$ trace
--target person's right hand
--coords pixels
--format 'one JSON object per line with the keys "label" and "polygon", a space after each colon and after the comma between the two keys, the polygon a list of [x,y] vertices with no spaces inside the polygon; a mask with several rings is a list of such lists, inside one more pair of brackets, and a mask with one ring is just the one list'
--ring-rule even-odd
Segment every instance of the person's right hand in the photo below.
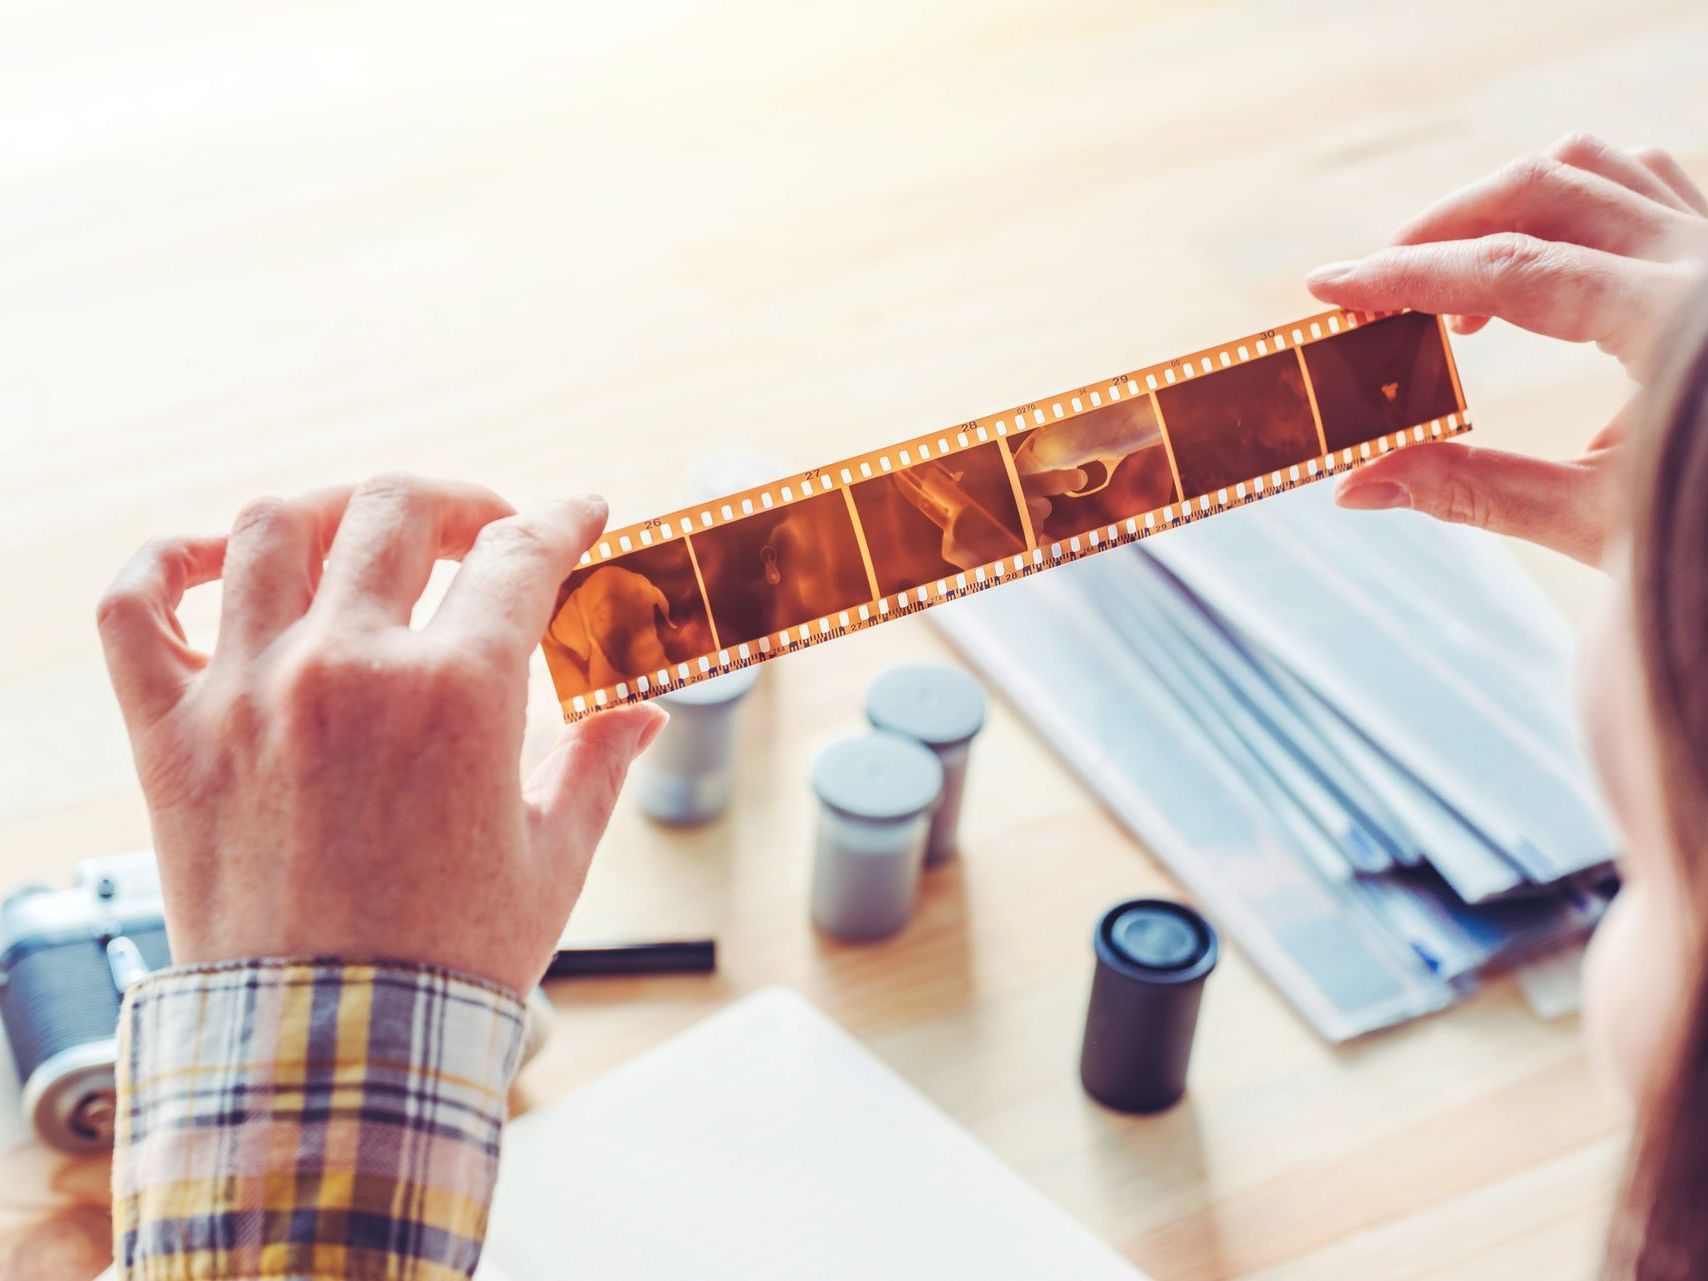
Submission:
{"label": "person's right hand", "polygon": [[[1356,311],[1410,309],[1449,315],[1456,333],[1473,334],[1493,316],[1544,335],[1574,342],[1592,341],[1621,360],[1639,382],[1653,373],[1663,328],[1700,277],[1708,249],[1708,199],[1670,155],[1654,149],[1626,153],[1585,135],[1570,135],[1541,156],[1527,157],[1441,200],[1404,227],[1390,245],[1362,259],[1321,267],[1307,278],[1308,288],[1322,300]],[[1365,509],[1410,507],[1449,521],[1478,525],[1530,540],[1598,565],[1615,523],[1617,474],[1613,463],[1623,436],[1623,410],[1575,460],[1551,461],[1450,442],[1394,452],[1345,476],[1335,494],[1341,506]]]}
{"label": "person's right hand", "polygon": [[[656,706],[617,707],[569,727],[525,787],[519,775],[530,655],[546,629],[560,584],[605,525],[605,503],[590,496],[517,513],[494,493],[471,485],[396,475],[247,505],[227,537],[161,539],[144,546],[114,583],[97,610],[102,639],[149,809],[173,960],[181,965],[276,957],[398,961],[434,965],[486,978],[522,995],[539,980],[576,898],[628,767],[666,720]],[[185,590],[223,578],[222,616],[213,653],[192,650],[175,614]],[[437,559],[463,562],[432,620],[412,629],[411,614]]]}

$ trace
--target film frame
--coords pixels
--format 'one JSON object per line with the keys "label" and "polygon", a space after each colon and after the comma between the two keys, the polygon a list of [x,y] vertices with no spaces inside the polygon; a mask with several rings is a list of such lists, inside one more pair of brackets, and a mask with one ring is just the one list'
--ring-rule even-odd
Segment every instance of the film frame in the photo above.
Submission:
{"label": "film frame", "polygon": [[564,581],[542,645],[566,721],[649,698],[926,609],[1346,471],[1392,450],[1460,435],[1472,428],[1444,321],[1426,313],[1332,310],[1103,380],[605,533]]}

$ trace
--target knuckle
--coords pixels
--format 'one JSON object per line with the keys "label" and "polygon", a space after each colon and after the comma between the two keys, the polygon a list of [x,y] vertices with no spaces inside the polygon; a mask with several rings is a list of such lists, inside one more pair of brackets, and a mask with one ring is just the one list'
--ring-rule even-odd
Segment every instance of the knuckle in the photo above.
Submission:
{"label": "knuckle", "polygon": [[358,645],[337,638],[322,636],[306,640],[281,657],[274,674],[278,694],[284,703],[337,704],[361,700],[381,683],[382,673],[372,656],[364,653]]}
{"label": "knuckle", "polygon": [[1553,158],[1568,164],[1591,161],[1607,153],[1610,149],[1605,142],[1592,132],[1575,130],[1566,133],[1549,148],[1547,154]]}
{"label": "knuckle", "polygon": [[97,627],[103,635],[119,632],[151,619],[154,607],[149,593],[142,583],[157,573],[182,554],[182,546],[177,540],[167,537],[155,537],[143,542],[126,567],[97,601],[95,612]]}
{"label": "knuckle", "polygon": [[471,727],[489,724],[499,707],[508,710],[510,682],[501,680],[487,656],[476,650],[461,649],[428,657],[411,668],[407,686],[401,689],[392,714],[403,716],[412,724],[439,732],[467,733]]}
{"label": "knuckle", "polygon": [[1505,232],[1485,237],[1480,243],[1479,250],[1482,268],[1495,284],[1501,284],[1524,280],[1538,273],[1546,264],[1546,244],[1535,237],[1517,232]]}
{"label": "knuckle", "polygon": [[300,648],[281,659],[274,673],[275,682],[287,701],[304,695],[317,693],[337,679],[341,673],[341,663],[325,647]]}
{"label": "knuckle", "polygon": [[481,529],[476,541],[487,550],[505,556],[514,556],[531,558],[541,556],[549,551],[549,545],[545,536],[534,526],[512,517],[492,522]]}
{"label": "knuckle", "polygon": [[1442,519],[1454,523],[1481,528],[1488,528],[1490,519],[1490,507],[1482,493],[1474,486],[1461,477],[1449,477],[1439,493],[1439,514]]}
{"label": "knuckle", "polygon": [[506,683],[518,679],[525,683],[527,679],[527,649],[511,630],[501,627],[483,627],[461,637],[457,641],[459,652],[453,661],[467,668],[471,674],[477,674],[490,690],[495,683]]}
{"label": "knuckle", "polygon": [[113,635],[124,631],[147,613],[148,606],[141,594],[129,587],[116,584],[106,591],[97,602],[95,613],[97,628],[104,635]]}
{"label": "knuckle", "polygon": [[297,524],[297,515],[288,502],[275,496],[263,496],[247,502],[239,511],[233,523],[233,538],[249,535],[270,536],[289,531]]}
{"label": "knuckle", "polygon": [[270,674],[262,700],[275,716],[287,742],[313,750],[326,743],[346,737],[350,728],[371,726],[392,687],[381,664],[351,645],[337,641],[321,640],[300,646],[280,658]]}
{"label": "knuckle", "polygon": [[387,751],[418,742],[420,733],[430,726],[472,724],[494,701],[494,672],[479,650],[436,651],[417,644],[375,645],[371,638],[322,637],[281,659],[265,694],[265,704],[275,709],[286,737],[299,751],[318,752],[330,744],[346,755],[353,740]]}
{"label": "knuckle", "polygon": [[393,470],[376,474],[362,481],[356,488],[355,499],[392,506],[401,510],[407,515],[418,511],[425,501],[426,495],[423,480],[411,473]]}
{"label": "knuckle", "polygon": [[1561,167],[1560,161],[1548,155],[1538,155],[1521,157],[1508,165],[1504,175],[1507,185],[1520,195],[1539,191],[1548,188]]}
{"label": "knuckle", "polygon": [[264,737],[268,710],[266,701],[256,689],[246,683],[237,683],[235,687],[221,695],[218,713],[219,741],[230,750],[252,752],[255,745]]}
{"label": "knuckle", "polygon": [[427,667],[424,683],[437,704],[459,707],[485,698],[492,687],[487,653],[482,651],[472,650],[443,656]]}

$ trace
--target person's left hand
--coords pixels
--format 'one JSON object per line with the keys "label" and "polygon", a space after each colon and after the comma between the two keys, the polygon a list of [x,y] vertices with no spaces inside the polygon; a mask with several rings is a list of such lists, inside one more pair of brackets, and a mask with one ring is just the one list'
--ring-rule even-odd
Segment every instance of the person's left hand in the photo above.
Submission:
{"label": "person's left hand", "polygon": [[[185,964],[267,957],[365,958],[433,964],[485,977],[520,994],[540,979],[580,888],[630,761],[663,727],[664,713],[652,705],[613,709],[570,727],[524,789],[519,776],[529,657],[545,630],[560,584],[604,526],[604,502],[590,497],[516,513],[493,493],[467,485],[388,475],[362,484],[249,504],[227,537],[162,539],[144,546],[114,583],[97,610],[100,630],[149,808],[174,961]],[[187,588],[224,577],[220,636],[210,657],[190,648],[174,611]],[[412,631],[411,613],[438,558],[464,562],[433,619]]]}
{"label": "person's left hand", "polygon": [[[1306,280],[1316,297],[1355,310],[1413,309],[1447,314],[1456,333],[1472,334],[1494,317],[1556,339],[1597,342],[1641,382],[1654,373],[1667,321],[1699,287],[1708,253],[1708,199],[1670,155],[1655,149],[1626,152],[1585,134],[1572,134],[1541,155],[1525,157],[1437,202],[1400,231],[1388,246],[1356,261],[1321,267]],[[1335,490],[1340,505],[1362,509],[1402,507],[1528,539],[1591,564],[1599,563],[1621,519],[1616,494],[1629,407],[1597,432],[1581,455],[1570,459],[1539,458],[1450,441],[1392,452],[1344,476]]]}

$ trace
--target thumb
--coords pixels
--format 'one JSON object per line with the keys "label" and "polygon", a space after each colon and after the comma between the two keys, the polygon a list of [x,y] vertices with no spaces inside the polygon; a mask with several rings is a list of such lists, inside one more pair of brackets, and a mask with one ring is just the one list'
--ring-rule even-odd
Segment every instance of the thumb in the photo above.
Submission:
{"label": "thumb", "polygon": [[669,719],[663,709],[651,703],[605,711],[566,727],[549,755],[534,771],[522,791],[530,816],[535,856],[583,876],[610,816],[631,763],[656,737]]}
{"label": "thumb", "polygon": [[1399,449],[1346,475],[1335,488],[1335,501],[1344,508],[1364,510],[1410,508],[1444,521],[1475,526],[1533,542],[1592,565],[1598,564],[1609,533],[1613,472],[1605,455],[1566,462],[1552,461],[1491,449],[1444,442]]}

